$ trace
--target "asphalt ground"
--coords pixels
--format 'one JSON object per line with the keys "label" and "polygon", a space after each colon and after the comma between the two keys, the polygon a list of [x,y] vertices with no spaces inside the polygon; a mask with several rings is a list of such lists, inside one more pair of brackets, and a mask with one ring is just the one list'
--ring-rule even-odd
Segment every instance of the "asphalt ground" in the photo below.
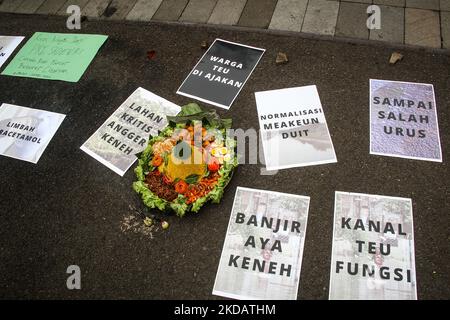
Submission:
{"label": "asphalt ground", "polygon": [[[450,100],[449,55],[403,48],[404,60],[393,66],[387,62],[394,48],[372,44],[360,44],[303,38],[299,36],[226,29],[216,27],[171,25],[162,23],[138,23],[85,21],[80,32],[106,34],[109,38],[80,81],[76,83],[0,76],[0,102],[9,103],[63,113],[67,116],[37,165],[0,156],[0,298],[77,299],[81,298],[192,299],[215,299],[212,290],[236,187],[241,186],[311,196],[311,201],[298,299],[326,299],[328,295],[335,190],[413,198],[418,295],[420,299],[450,299],[449,218],[450,205],[448,184],[449,176]],[[131,169],[122,178],[78,149],[139,85],[181,106],[193,100],[175,94],[177,88],[204,52],[200,45],[205,40],[210,43],[217,37],[267,49],[260,63],[229,111],[218,110],[221,115],[232,117],[236,128],[258,128],[254,91],[317,84],[339,163],[283,170],[273,176],[260,176],[261,165],[240,165],[220,205],[206,205],[199,213],[180,218],[167,216],[171,228],[164,231],[156,227],[150,230],[133,225],[129,204],[142,208],[140,200],[131,187],[135,177]],[[431,83],[435,86],[444,163],[437,163],[369,155],[369,78]],[[67,32],[64,18],[0,14],[0,34],[30,36],[36,31]],[[82,290],[66,289],[67,267],[73,264],[80,266]],[[291,60],[285,65],[275,65],[277,51],[286,52]],[[148,50],[156,50],[153,61],[147,58]]]}

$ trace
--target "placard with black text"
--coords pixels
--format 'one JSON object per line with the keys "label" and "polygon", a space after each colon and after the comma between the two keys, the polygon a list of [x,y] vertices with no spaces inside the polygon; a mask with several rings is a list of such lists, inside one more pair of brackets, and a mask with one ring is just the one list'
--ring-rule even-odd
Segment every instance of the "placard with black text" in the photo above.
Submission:
{"label": "placard with black text", "polygon": [[281,300],[295,300],[297,296],[309,206],[310,197],[283,193],[238,187],[236,193],[225,240],[213,290],[213,294],[236,299]]}
{"label": "placard with black text", "polygon": [[5,103],[0,106],[0,154],[6,156],[34,163],[37,163],[64,119],[65,115],[53,112],[25,107]]}
{"label": "placard with black text", "polygon": [[118,174],[122,176],[137,159],[136,154],[145,149],[150,135],[154,136],[168,124],[166,116],[173,116],[179,113],[182,108],[142,88],[138,88],[103,124],[81,147],[82,150]]}
{"label": "placard with black text", "polygon": [[370,154],[431,161],[442,162],[442,155],[434,90],[433,85],[427,84],[380,80],[370,80]]}
{"label": "placard with black text", "polygon": [[417,300],[417,290],[415,266],[414,233],[411,199],[364,194],[340,192],[336,192],[335,197],[334,227],[332,249],[332,255],[329,298],[335,300]]}
{"label": "placard with black text", "polygon": [[267,170],[274,170],[337,162],[334,148],[329,131],[322,106],[316,86],[309,86],[259,92],[255,92],[265,162]]}
{"label": "placard with black text", "polygon": [[10,56],[16,48],[21,42],[24,38],[25,37],[19,36],[0,36],[0,68]]}
{"label": "placard with black text", "polygon": [[226,40],[216,39],[191,72],[181,85],[177,92],[179,94],[199,100],[222,108],[229,109],[240,92],[264,53],[265,49],[258,48],[227,41]]}

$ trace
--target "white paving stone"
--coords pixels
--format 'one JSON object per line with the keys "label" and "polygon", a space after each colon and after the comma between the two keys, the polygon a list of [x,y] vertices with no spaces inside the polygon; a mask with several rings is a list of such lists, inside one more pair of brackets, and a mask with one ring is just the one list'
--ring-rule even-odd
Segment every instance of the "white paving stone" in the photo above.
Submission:
{"label": "white paving stone", "polygon": [[443,41],[443,47],[447,49],[450,49],[450,11],[442,11],[441,14],[441,29]]}
{"label": "white paving stone", "polygon": [[39,7],[43,4],[45,0],[24,0],[20,5],[15,11],[16,13],[31,14],[35,13]]}
{"label": "white paving stone", "polygon": [[273,14],[269,29],[283,30],[290,31],[295,31],[300,32],[302,26],[306,11],[308,0],[278,0],[277,5]]}
{"label": "white paving stone", "polygon": [[3,0],[3,1],[0,5],[0,12],[15,12],[17,9],[21,4],[22,0]]}
{"label": "white paving stone", "polygon": [[401,7],[405,7],[406,0],[374,0],[373,3],[373,4],[380,5],[394,6]]}
{"label": "white paving stone", "polygon": [[84,7],[83,11],[83,15],[87,16],[88,17],[92,17],[97,18],[101,16],[108,5],[110,1],[111,0],[90,0],[88,4]]}
{"label": "white paving stone", "polygon": [[47,14],[52,15],[57,13],[61,7],[65,4],[66,0],[46,0],[36,11],[37,14]]}
{"label": "white paving stone", "polygon": [[218,0],[208,21],[208,23],[212,24],[233,25],[237,24],[247,1],[248,0]]}
{"label": "white paving stone", "polygon": [[138,0],[138,1],[128,15],[127,14],[126,20],[145,21],[150,21],[153,16],[158,9],[163,0]]}
{"label": "white paving stone", "polygon": [[137,0],[112,0],[111,4],[108,6],[111,8],[115,8],[116,10],[112,15],[108,17],[104,17],[104,19],[109,20],[121,20],[125,19],[125,18],[134,6],[136,4]]}
{"label": "white paving stone", "polygon": [[400,43],[404,43],[404,20],[405,22],[404,13],[405,9],[401,7],[387,6],[380,6],[381,12],[381,29],[376,29],[370,30],[370,35],[369,39],[372,40],[386,41]]}
{"label": "white paving stone", "polygon": [[179,21],[187,22],[206,23],[208,20],[218,0],[190,0],[180,18]]}
{"label": "white paving stone", "polygon": [[449,11],[450,11],[450,0],[440,0],[440,10]]}
{"label": "white paving stone", "polygon": [[67,0],[66,2],[60,9],[57,13],[59,15],[69,15],[67,12],[67,8],[72,5],[75,5],[79,7],[81,11],[86,6],[89,1],[90,0]]}
{"label": "white paving stone", "polygon": [[434,10],[439,10],[440,4],[440,0],[406,0],[406,7],[411,8],[427,9]]}
{"label": "white paving stone", "polygon": [[339,1],[317,0],[310,0],[307,8],[302,28],[302,32],[309,33],[334,36],[336,26],[339,9]]}
{"label": "white paving stone", "polygon": [[441,48],[440,20],[438,12],[429,10],[406,8],[405,11],[405,43],[407,44],[430,47],[437,48]]}
{"label": "white paving stone", "polygon": [[341,0],[341,2],[350,2],[357,3],[372,4],[372,0]]}

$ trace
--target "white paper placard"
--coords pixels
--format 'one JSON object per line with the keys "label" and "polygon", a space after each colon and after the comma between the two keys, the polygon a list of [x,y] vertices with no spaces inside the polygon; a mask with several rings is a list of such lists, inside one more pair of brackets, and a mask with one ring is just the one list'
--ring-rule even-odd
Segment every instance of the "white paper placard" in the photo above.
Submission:
{"label": "white paper placard", "polygon": [[417,291],[415,265],[414,232],[411,199],[364,194],[340,192],[335,193],[335,205],[329,298],[335,300],[417,300]]}
{"label": "white paper placard", "polygon": [[21,42],[24,38],[25,37],[19,36],[0,36],[0,67],[3,65],[17,47]]}
{"label": "white paper placard", "polygon": [[442,162],[442,155],[434,89],[433,85],[429,84],[370,79],[370,154],[438,162]]}
{"label": "white paper placard", "polygon": [[266,91],[255,93],[266,168],[268,170],[274,170],[337,162],[334,148],[316,86],[308,86]]}
{"label": "white paper placard", "polygon": [[236,192],[225,240],[212,294],[236,299],[283,300],[295,300],[297,296],[302,260],[305,235],[307,224],[310,197],[261,190],[238,187]]}
{"label": "white paper placard", "polygon": [[137,159],[136,154],[143,151],[147,147],[147,143],[150,135],[154,136],[167,125],[167,121],[166,116],[174,116],[182,110],[179,106],[148,91],[142,88],[138,88],[127,99],[100,127],[81,147],[82,150],[118,174],[123,176],[130,167]]}
{"label": "white paper placard", "polygon": [[0,107],[0,154],[6,156],[34,163],[36,164],[64,119],[65,115],[48,111],[18,106],[4,103]]}

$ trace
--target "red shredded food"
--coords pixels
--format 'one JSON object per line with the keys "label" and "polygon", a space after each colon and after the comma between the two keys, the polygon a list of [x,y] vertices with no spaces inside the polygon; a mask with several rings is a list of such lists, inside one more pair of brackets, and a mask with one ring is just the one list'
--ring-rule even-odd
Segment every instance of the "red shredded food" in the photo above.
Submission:
{"label": "red shredded food", "polygon": [[164,199],[171,202],[177,198],[178,194],[173,186],[164,182],[164,175],[159,172],[158,170],[154,170],[148,174],[145,181],[149,189],[160,198]]}
{"label": "red shredded food", "polygon": [[189,185],[189,186],[186,193],[184,194],[187,199],[186,203],[189,204],[195,202],[197,199],[202,197],[208,194],[215,186],[219,178],[219,174],[217,173],[213,173],[209,176],[201,179],[199,183]]}

